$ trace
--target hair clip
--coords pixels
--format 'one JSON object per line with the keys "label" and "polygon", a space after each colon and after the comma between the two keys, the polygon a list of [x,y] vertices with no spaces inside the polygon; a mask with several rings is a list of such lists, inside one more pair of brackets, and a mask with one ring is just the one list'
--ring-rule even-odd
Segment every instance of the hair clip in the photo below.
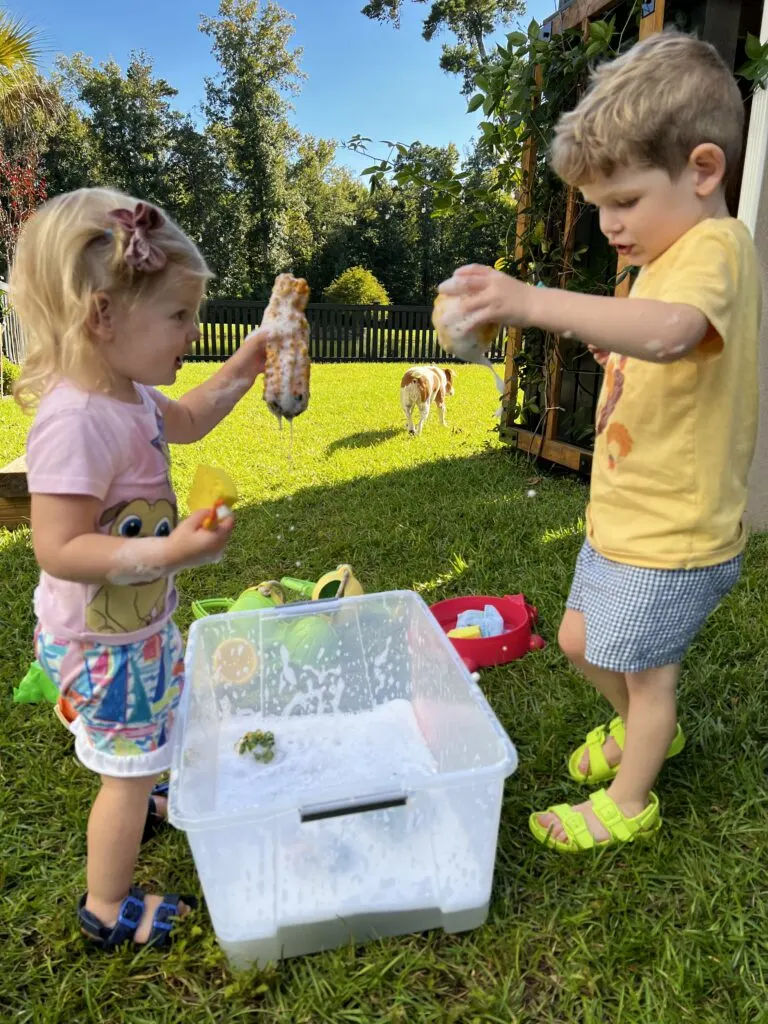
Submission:
{"label": "hair clip", "polygon": [[129,233],[129,242],[124,254],[125,260],[129,266],[146,273],[154,273],[163,269],[167,262],[166,254],[160,247],[152,243],[149,236],[164,225],[165,219],[158,209],[149,204],[139,202],[133,212],[127,209],[115,209],[108,214],[109,218],[115,221]]}

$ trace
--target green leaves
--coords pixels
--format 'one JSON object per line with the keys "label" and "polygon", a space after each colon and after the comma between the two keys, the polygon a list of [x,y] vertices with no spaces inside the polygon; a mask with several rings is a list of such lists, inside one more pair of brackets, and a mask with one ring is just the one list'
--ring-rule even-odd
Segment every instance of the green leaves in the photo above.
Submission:
{"label": "green leaves", "polygon": [[608,51],[615,31],[615,18],[612,18],[608,21],[595,21],[590,23],[589,34],[589,42],[586,48],[586,57],[590,60]]}
{"label": "green leaves", "polygon": [[765,88],[768,81],[768,42],[762,44],[758,38],[749,32],[746,43],[746,53],[749,59],[736,73],[740,76],[754,83],[755,88]]}

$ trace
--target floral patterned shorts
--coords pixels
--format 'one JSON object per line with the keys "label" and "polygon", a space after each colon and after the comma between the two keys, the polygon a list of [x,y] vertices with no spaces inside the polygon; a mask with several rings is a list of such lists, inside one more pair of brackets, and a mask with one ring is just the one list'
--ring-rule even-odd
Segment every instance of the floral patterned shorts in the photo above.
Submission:
{"label": "floral patterned shorts", "polygon": [[144,640],[123,645],[111,645],[58,639],[38,627],[35,640],[37,658],[46,673],[72,705],[77,715],[72,727],[76,741],[76,755],[86,767],[106,776],[148,776],[170,768],[172,726],[184,684],[183,642],[178,627],[169,620],[159,632]]}

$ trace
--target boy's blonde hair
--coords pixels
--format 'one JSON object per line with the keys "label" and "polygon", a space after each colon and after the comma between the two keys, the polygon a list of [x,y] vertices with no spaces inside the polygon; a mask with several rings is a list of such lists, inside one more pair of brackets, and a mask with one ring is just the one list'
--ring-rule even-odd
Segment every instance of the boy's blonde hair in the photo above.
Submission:
{"label": "boy's blonde hair", "polygon": [[10,280],[11,300],[19,316],[27,346],[27,355],[13,395],[24,411],[33,411],[48,385],[61,376],[95,389],[107,387],[111,377],[87,324],[99,293],[106,293],[119,307],[126,308],[169,285],[169,276],[200,280],[201,293],[211,274],[195,244],[164,214],[150,208],[153,226],[147,235],[156,264],[165,264],[159,271],[138,269],[129,250],[133,232],[111,214],[122,209],[124,221],[135,217],[141,201],[110,189],[90,187],[59,196],[46,203],[27,221],[20,234]]}
{"label": "boy's blonde hair", "polygon": [[570,185],[579,186],[633,164],[666,170],[674,180],[685,169],[692,151],[701,143],[714,143],[725,152],[726,176],[737,171],[742,145],[744,114],[742,98],[736,81],[713,46],[677,31],[665,31],[640,42],[624,55],[595,69],[589,89],[575,109],[560,119],[551,150],[551,164],[555,173]]}

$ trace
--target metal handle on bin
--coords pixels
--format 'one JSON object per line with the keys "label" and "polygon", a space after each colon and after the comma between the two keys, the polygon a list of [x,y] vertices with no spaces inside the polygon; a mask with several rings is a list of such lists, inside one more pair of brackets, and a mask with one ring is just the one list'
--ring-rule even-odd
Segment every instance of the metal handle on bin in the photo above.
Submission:
{"label": "metal handle on bin", "polygon": [[381,810],[386,810],[407,805],[408,797],[403,795],[389,797],[380,797],[360,802],[331,805],[306,807],[300,810],[300,819],[302,824],[309,822]]}

